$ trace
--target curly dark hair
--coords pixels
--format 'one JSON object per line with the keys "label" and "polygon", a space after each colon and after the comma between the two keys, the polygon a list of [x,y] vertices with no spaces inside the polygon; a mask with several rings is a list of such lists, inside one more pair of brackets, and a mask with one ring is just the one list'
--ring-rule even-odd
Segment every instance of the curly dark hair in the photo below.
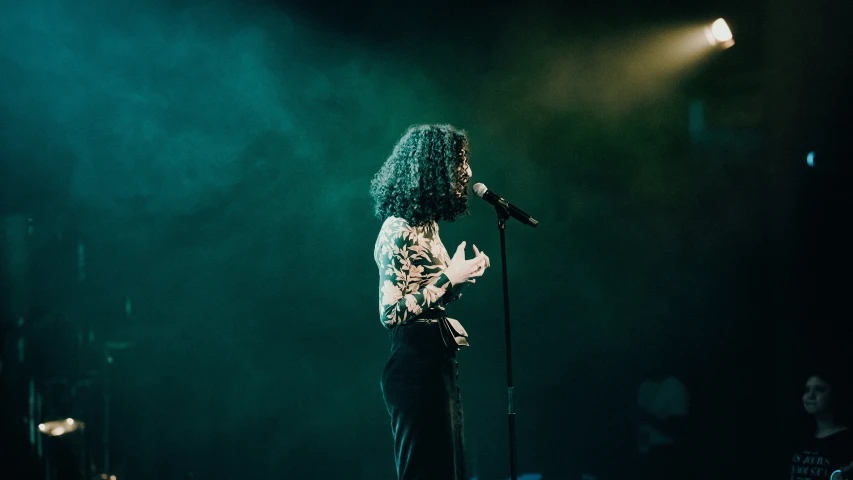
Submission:
{"label": "curly dark hair", "polygon": [[467,186],[470,178],[467,173],[468,139],[466,132],[444,124],[440,125],[417,125],[409,127],[371,182],[370,193],[374,200],[374,213],[380,220],[392,216],[406,219],[411,225],[422,225],[429,222],[442,220],[451,222],[468,212]]}

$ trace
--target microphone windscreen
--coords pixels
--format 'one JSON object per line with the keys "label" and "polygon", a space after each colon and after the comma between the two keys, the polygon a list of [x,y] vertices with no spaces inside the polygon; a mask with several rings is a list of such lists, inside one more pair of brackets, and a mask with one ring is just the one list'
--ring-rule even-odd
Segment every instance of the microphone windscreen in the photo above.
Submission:
{"label": "microphone windscreen", "polygon": [[488,190],[486,186],[482,183],[476,183],[473,187],[474,192],[480,197],[484,197],[483,196]]}

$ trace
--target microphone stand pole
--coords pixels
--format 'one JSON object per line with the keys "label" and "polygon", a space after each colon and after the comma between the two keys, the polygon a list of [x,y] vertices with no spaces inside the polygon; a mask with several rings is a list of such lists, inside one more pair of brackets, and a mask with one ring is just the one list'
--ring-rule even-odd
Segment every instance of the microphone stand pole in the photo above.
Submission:
{"label": "microphone stand pole", "polygon": [[510,216],[508,210],[501,206],[494,206],[498,216],[498,225],[500,237],[501,251],[502,275],[504,305],[505,325],[507,383],[508,421],[510,468],[511,480],[517,480],[516,430],[513,391],[514,387],[513,382],[512,364],[511,331],[506,253],[506,242],[505,237],[506,221]]}

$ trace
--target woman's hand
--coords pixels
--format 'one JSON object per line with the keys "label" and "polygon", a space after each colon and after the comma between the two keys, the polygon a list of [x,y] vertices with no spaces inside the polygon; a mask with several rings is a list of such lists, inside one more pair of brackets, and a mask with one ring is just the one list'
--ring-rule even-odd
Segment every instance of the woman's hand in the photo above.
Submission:
{"label": "woman's hand", "polygon": [[475,257],[468,259],[465,258],[465,248],[466,242],[462,241],[456,251],[444,273],[454,286],[464,283],[475,283],[477,277],[482,276],[486,268],[490,267],[490,262],[488,257],[485,253],[480,251],[474,246]]}

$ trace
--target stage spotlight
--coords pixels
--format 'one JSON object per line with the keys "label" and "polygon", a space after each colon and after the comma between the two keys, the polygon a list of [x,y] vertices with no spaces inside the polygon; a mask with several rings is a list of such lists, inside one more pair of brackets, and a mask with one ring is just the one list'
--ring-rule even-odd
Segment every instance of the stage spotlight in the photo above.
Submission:
{"label": "stage spotlight", "polygon": [[77,421],[71,418],[66,418],[68,419],[51,421],[39,424],[39,431],[50,436],[59,436],[76,431],[76,430],[84,428],[85,424],[82,422]]}
{"label": "stage spotlight", "polygon": [[712,46],[720,46],[723,48],[731,47],[734,43],[733,34],[724,19],[720,18],[711,24],[711,26],[705,28],[705,37]]}

